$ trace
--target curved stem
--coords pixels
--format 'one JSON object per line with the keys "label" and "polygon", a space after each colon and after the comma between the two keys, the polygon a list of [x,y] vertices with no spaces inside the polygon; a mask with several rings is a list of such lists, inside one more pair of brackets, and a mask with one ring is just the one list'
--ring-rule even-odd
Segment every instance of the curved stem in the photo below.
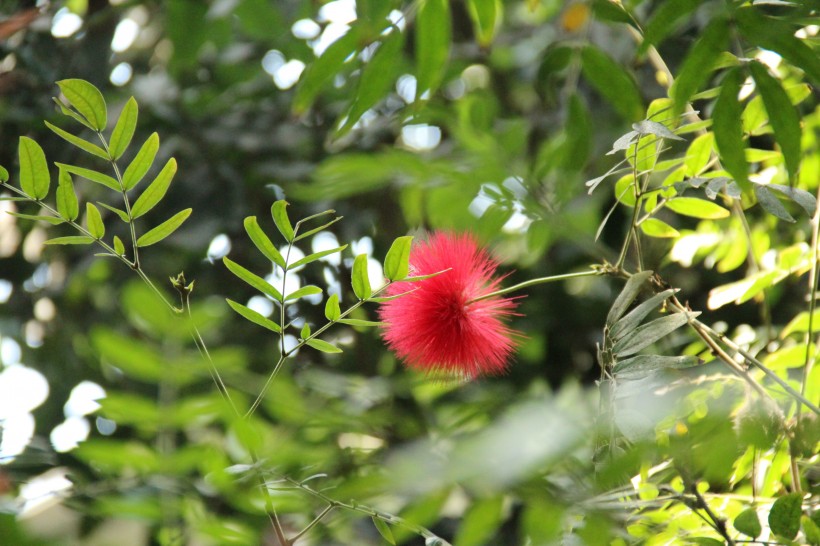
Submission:
{"label": "curved stem", "polygon": [[537,285],[564,280],[592,276],[600,276],[605,274],[601,269],[594,269],[592,270],[532,279],[509,287],[485,294],[467,301],[466,305],[479,301],[503,295],[526,288]]}

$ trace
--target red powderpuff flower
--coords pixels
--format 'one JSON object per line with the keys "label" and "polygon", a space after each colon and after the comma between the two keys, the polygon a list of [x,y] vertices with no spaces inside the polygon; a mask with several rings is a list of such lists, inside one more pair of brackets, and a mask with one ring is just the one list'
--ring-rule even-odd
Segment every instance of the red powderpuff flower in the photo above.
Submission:
{"label": "red powderpuff flower", "polygon": [[500,279],[493,277],[499,263],[480,247],[473,236],[448,233],[435,233],[426,242],[413,246],[410,256],[410,274],[415,276],[430,274],[447,270],[439,275],[417,282],[396,282],[387,289],[388,295],[406,294],[382,304],[379,311],[380,318],[386,325],[382,334],[389,347],[411,368],[430,373],[440,372],[469,378],[504,373],[515,345],[512,337],[519,334],[501,321],[512,314],[516,305],[513,299],[496,296],[476,301],[470,301],[499,289]]}

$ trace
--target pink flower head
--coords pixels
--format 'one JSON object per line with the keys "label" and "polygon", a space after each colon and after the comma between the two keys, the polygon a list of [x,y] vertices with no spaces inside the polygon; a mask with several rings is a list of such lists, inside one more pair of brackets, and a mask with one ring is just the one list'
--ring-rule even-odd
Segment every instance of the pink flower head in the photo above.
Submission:
{"label": "pink flower head", "polygon": [[471,300],[499,289],[500,279],[492,277],[499,264],[483,249],[479,247],[474,237],[467,234],[435,233],[426,242],[413,246],[410,256],[410,275],[424,275],[445,271],[439,275],[417,282],[397,282],[388,288],[387,295],[407,294],[382,304],[379,312],[381,320],[386,323],[383,336],[388,345],[409,367],[430,373],[439,372],[470,378],[503,373],[515,346],[512,336],[518,334],[501,321],[512,313],[516,303],[512,299],[497,296],[477,301]]}

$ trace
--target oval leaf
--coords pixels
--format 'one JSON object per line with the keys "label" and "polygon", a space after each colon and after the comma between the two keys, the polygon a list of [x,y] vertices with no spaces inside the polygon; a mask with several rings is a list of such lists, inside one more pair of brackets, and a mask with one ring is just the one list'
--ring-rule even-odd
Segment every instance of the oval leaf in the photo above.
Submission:
{"label": "oval leaf", "polygon": [[655,218],[649,218],[640,223],[641,230],[648,236],[659,238],[677,238],[680,234],[676,229],[664,222]]}
{"label": "oval leaf", "polygon": [[146,247],[161,241],[170,235],[179,228],[190,215],[193,209],[189,208],[179,212],[172,217],[143,235],[137,241],[137,247]]}
{"label": "oval leaf", "polygon": [[282,302],[283,298],[279,291],[266,281],[228,258],[224,256],[223,262],[228,269],[235,275],[248,284],[259,291],[273,298],[275,301]]}
{"label": "oval leaf", "polygon": [[323,293],[322,289],[316,286],[312,285],[308,285],[296,290],[285,297],[285,301],[289,301],[301,298],[301,297]]}
{"label": "oval leaf", "polygon": [[64,223],[64,219],[59,217],[40,215],[33,215],[7,211],[5,212],[10,215],[18,218],[35,221],[43,221],[50,224],[54,225],[58,225]]}
{"label": "oval leaf", "polygon": [[109,149],[112,157],[115,161],[121,157],[129,145],[134,134],[138,117],[138,105],[133,96],[126,103],[111,134]]}
{"label": "oval leaf", "polygon": [[82,177],[105,186],[115,191],[120,192],[121,188],[120,184],[113,178],[109,176],[90,169],[75,166],[62,163],[55,162],[55,166],[68,172]]}
{"label": "oval leaf", "polygon": [[106,160],[110,159],[109,154],[100,147],[94,144],[72,134],[46,121],[45,120],[45,125],[56,134],[68,142],[91,154]]}
{"label": "oval leaf", "polygon": [[776,217],[789,222],[795,222],[794,218],[790,215],[777,197],[769,190],[765,186],[755,185],[754,188],[754,192],[761,207],[769,213]]}
{"label": "oval leaf", "polygon": [[20,137],[18,150],[20,167],[20,183],[22,190],[30,196],[37,200],[41,200],[47,196],[50,184],[50,178],[47,161],[44,152],[37,142],[30,138],[26,137]]}
{"label": "oval leaf", "polygon": [[395,239],[386,255],[384,262],[384,273],[387,279],[391,281],[403,280],[409,273],[409,259],[411,246],[413,238],[412,236],[404,236]]}
{"label": "oval leaf", "polygon": [[63,94],[74,107],[89,123],[94,130],[101,131],[105,129],[107,121],[107,108],[102,93],[93,85],[85,80],[77,79],[67,79],[56,82]]}
{"label": "oval leaf", "polygon": [[68,236],[64,237],[60,237],[48,240],[43,244],[52,245],[85,245],[90,244],[94,242],[94,238],[87,236]]}
{"label": "oval leaf", "polygon": [[287,213],[288,201],[280,200],[272,204],[271,212],[274,222],[283,237],[289,242],[293,242],[294,236],[294,232]]}
{"label": "oval leaf", "polygon": [[344,245],[333,249],[326,250],[311,254],[295,262],[288,267],[289,270],[311,263],[325,256],[332,254],[341,252],[346,249],[348,245]]}
{"label": "oval leaf", "polygon": [[70,174],[64,170],[60,168],[58,178],[58,186],[56,192],[56,202],[58,213],[67,220],[72,221],[78,217],[79,213],[79,208],[78,199],[75,192]]}
{"label": "oval leaf", "polygon": [[148,171],[153,163],[159,147],[159,135],[155,132],[149,136],[127,168],[123,176],[123,186],[127,191],[136,186]]}
{"label": "oval leaf", "polygon": [[148,212],[157,205],[164,196],[177,170],[177,164],[175,158],[170,158],[166,164],[151,184],[145,190],[140,196],[134,204],[131,210],[131,214],[132,218],[138,218]]}
{"label": "oval leaf", "polygon": [[329,353],[341,353],[342,350],[327,342],[315,338],[304,341],[307,345],[322,352]]}
{"label": "oval leaf", "polygon": [[105,231],[105,227],[99,211],[95,205],[91,203],[87,203],[86,210],[86,222],[89,233],[96,239],[101,239],[104,235]]}
{"label": "oval leaf", "polygon": [[268,329],[276,333],[281,333],[281,329],[279,325],[255,311],[243,305],[229,299],[225,299],[232,309],[237,313],[251,322]]}
{"label": "oval leaf", "polygon": [[733,525],[740,533],[753,538],[757,538],[762,532],[762,527],[757,512],[752,508],[747,508],[740,513],[734,520]]}
{"label": "oval leaf", "polygon": [[123,243],[119,237],[115,235],[113,238],[113,244],[116,255],[123,256],[125,253],[125,248]]}
{"label": "oval leaf", "polygon": [[396,542],[394,537],[392,531],[386,522],[374,516],[373,515],[372,520],[374,525],[378,531],[381,536],[390,544],[395,546]]}
{"label": "oval leaf", "polygon": [[777,535],[792,540],[796,537],[800,527],[800,520],[802,513],[802,493],[791,493],[778,498],[773,504],[768,517],[768,521],[771,531]]}
{"label": "oval leaf", "polygon": [[[674,313],[674,314],[654,320],[635,329],[633,333],[625,336],[614,344],[612,351],[620,357],[629,356],[654,343],[688,322],[689,318],[686,313]],[[700,313],[692,313],[691,316],[696,316]]]}
{"label": "oval leaf", "polygon": [[352,273],[352,286],[355,294],[360,300],[364,300],[370,297],[372,291],[369,279],[367,267],[368,258],[366,254],[360,254],[355,258]]}
{"label": "oval leaf", "polygon": [[245,217],[244,226],[246,231],[257,249],[271,261],[283,269],[286,267],[285,260],[258,224],[258,222],[255,216]]}
{"label": "oval leaf", "polygon": [[728,217],[730,212],[716,203],[698,198],[686,197],[677,197],[668,201],[665,206],[669,209],[679,214],[704,219],[718,219]]}
{"label": "oval leaf", "polygon": [[341,314],[339,303],[339,298],[338,294],[334,293],[328,299],[325,306],[325,316],[329,321],[333,322],[338,320]]}

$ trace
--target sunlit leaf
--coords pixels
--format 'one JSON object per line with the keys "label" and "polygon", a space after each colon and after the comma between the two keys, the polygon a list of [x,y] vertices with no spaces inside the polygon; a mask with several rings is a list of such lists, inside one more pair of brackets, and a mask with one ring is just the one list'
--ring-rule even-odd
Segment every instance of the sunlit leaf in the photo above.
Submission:
{"label": "sunlit leaf", "polygon": [[12,216],[23,219],[27,220],[38,221],[42,221],[48,223],[52,225],[58,225],[64,223],[65,219],[59,217],[40,215],[33,215],[14,212],[10,211],[6,211],[6,213]]}
{"label": "sunlit leaf", "polygon": [[100,158],[108,160],[109,156],[107,152],[99,146],[87,141],[68,132],[46,121],[45,120],[45,125],[56,134],[68,142],[89,153]]}
{"label": "sunlit leaf", "polygon": [[50,184],[50,176],[48,166],[44,152],[37,142],[30,138],[22,136],[19,140],[20,185],[22,190],[30,196],[37,200],[42,200],[47,196]]}
{"label": "sunlit leaf", "polygon": [[299,260],[288,266],[288,269],[294,269],[301,266],[311,263],[331,254],[339,253],[346,249],[348,245],[343,245],[336,248],[326,250],[311,254]]}
{"label": "sunlit leaf", "polygon": [[186,219],[190,216],[192,209],[188,208],[179,212],[161,224],[152,229],[140,237],[137,241],[137,247],[146,247],[158,243],[170,235],[179,228]]}
{"label": "sunlit leaf", "polygon": [[289,301],[298,299],[307,296],[319,294],[323,293],[322,289],[317,286],[311,285],[307,285],[296,290],[290,293],[285,296],[285,301]]}
{"label": "sunlit leaf", "polygon": [[67,220],[75,220],[79,214],[79,208],[78,199],[75,192],[70,174],[60,168],[58,178],[58,186],[56,192],[56,202],[58,213]]}
{"label": "sunlit leaf", "polygon": [[165,195],[177,170],[177,164],[175,158],[170,158],[166,164],[151,184],[147,187],[134,204],[131,210],[131,216],[136,219],[145,214],[155,207]]}
{"label": "sunlit leaf", "polygon": [[339,303],[339,295],[335,293],[330,295],[326,302],[325,307],[325,317],[330,321],[337,321],[341,314]]}
{"label": "sunlit leaf", "polygon": [[246,231],[254,244],[260,252],[268,258],[272,262],[284,269],[286,265],[284,259],[265,233],[258,224],[258,222],[255,216],[245,217],[245,219],[243,223]]}
{"label": "sunlit leaf", "polygon": [[150,135],[126,169],[122,178],[123,182],[123,186],[126,190],[130,190],[140,182],[152,165],[159,148],[159,135],[155,132]]}
{"label": "sunlit leaf", "polygon": [[120,192],[121,188],[117,180],[109,176],[94,170],[66,164],[55,162],[55,165],[59,168],[71,173],[89,180],[103,185],[115,191]]}
{"label": "sunlit leaf", "polygon": [[728,217],[730,212],[716,203],[701,199],[689,197],[676,197],[667,201],[665,207],[679,214],[692,217],[706,219],[718,219]]}
{"label": "sunlit leaf", "polygon": [[52,245],[85,245],[90,244],[94,242],[94,238],[87,236],[67,236],[63,237],[59,237],[48,240],[43,244]]}
{"label": "sunlit leaf", "polygon": [[97,204],[106,209],[116,214],[122,221],[126,223],[130,223],[130,219],[127,212],[102,202],[97,202]]}
{"label": "sunlit leaf", "polygon": [[356,296],[361,300],[369,298],[372,292],[372,290],[368,274],[368,258],[366,254],[360,254],[355,258],[352,273],[352,287]]}
{"label": "sunlit leaf", "polygon": [[288,202],[282,200],[274,202],[271,208],[272,217],[276,226],[286,241],[293,242],[294,236],[294,231],[288,216],[287,211]]}
{"label": "sunlit leaf", "polygon": [[342,353],[342,350],[329,343],[319,339],[314,338],[312,339],[306,340],[306,344],[311,347],[325,353]]}
{"label": "sunlit leaf", "polygon": [[640,224],[641,231],[645,234],[651,237],[662,238],[675,238],[680,236],[680,233],[674,228],[668,224],[656,218],[648,218]]}
{"label": "sunlit leaf", "polygon": [[372,321],[359,319],[342,318],[337,321],[340,323],[345,324],[356,327],[378,327],[385,326],[383,322]]}
{"label": "sunlit leaf", "polygon": [[9,173],[7,169],[2,166],[0,166],[0,182],[7,182],[9,178]]}
{"label": "sunlit leaf", "polygon": [[97,88],[87,81],[79,79],[67,79],[56,82],[61,91],[71,104],[90,124],[95,131],[104,131],[107,121],[107,108],[102,94]]}
{"label": "sunlit leaf", "polygon": [[403,280],[409,274],[409,258],[413,236],[403,236],[395,239],[387,253],[384,262],[384,274],[387,279],[391,281]]}
{"label": "sunlit leaf", "polygon": [[492,44],[497,29],[503,12],[503,4],[498,0],[467,0],[468,12],[473,22],[475,34],[481,46],[486,47]]}
{"label": "sunlit leaf", "polygon": [[374,525],[379,533],[389,544],[394,545],[396,544],[396,542],[391,529],[384,521],[374,516],[372,519]]}
{"label": "sunlit leaf", "polygon": [[123,256],[125,253],[125,247],[122,241],[116,234],[113,238],[113,244],[116,255]]}
{"label": "sunlit leaf", "polygon": [[99,211],[95,205],[91,203],[86,203],[86,221],[88,230],[92,237],[96,239],[101,239],[105,233],[105,227]]}
{"label": "sunlit leaf", "polygon": [[121,157],[128,147],[134,134],[138,117],[138,105],[133,96],[124,105],[110,138],[109,149],[112,157],[115,161]]}
{"label": "sunlit leaf", "polygon": [[256,324],[276,333],[281,333],[281,329],[279,325],[255,311],[246,306],[229,299],[225,300],[234,311],[246,319]]}
{"label": "sunlit leaf", "polygon": [[280,303],[283,299],[279,291],[262,278],[252,273],[243,267],[224,256],[223,262],[228,269],[235,275],[254,288],[267,295]]}
{"label": "sunlit leaf", "polygon": [[733,524],[736,529],[741,533],[753,538],[757,538],[762,532],[762,527],[759,518],[755,509],[751,508],[747,508],[735,517]]}

